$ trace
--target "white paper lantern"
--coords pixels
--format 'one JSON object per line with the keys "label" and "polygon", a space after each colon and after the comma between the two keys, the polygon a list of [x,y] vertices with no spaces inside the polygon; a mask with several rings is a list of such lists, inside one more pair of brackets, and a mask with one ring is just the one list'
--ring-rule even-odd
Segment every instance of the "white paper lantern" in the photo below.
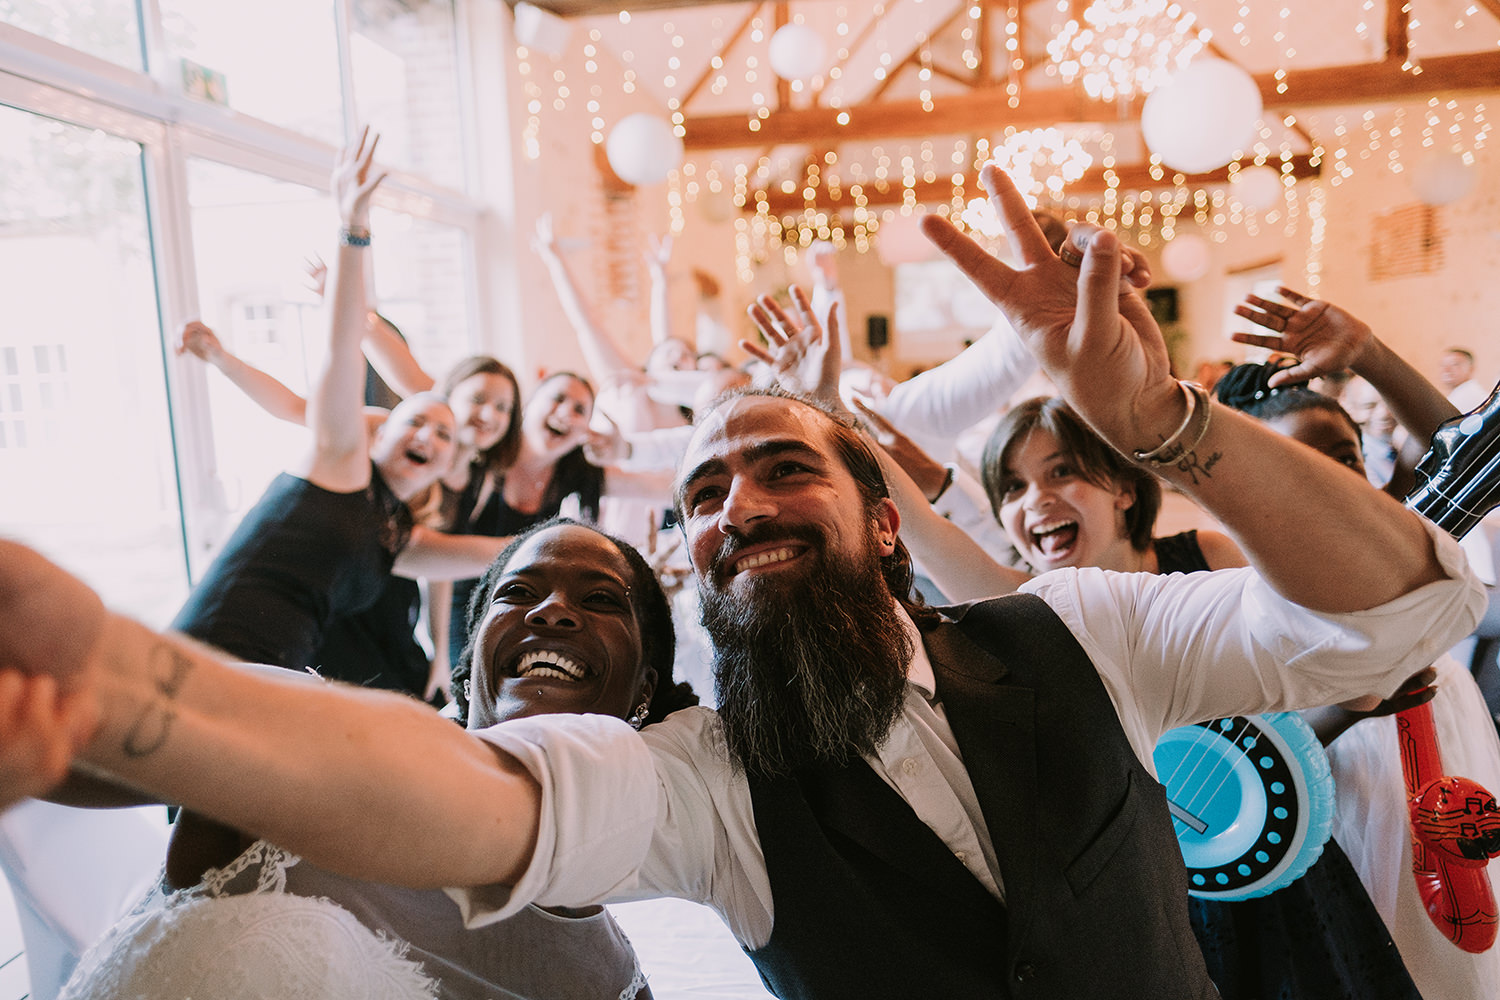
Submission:
{"label": "white paper lantern", "polygon": [[937,250],[920,230],[921,212],[914,212],[907,216],[897,212],[887,219],[882,220],[875,234],[875,246],[879,257],[888,267],[931,259],[937,255]]}
{"label": "white paper lantern", "polygon": [[1284,190],[1281,175],[1276,169],[1265,165],[1258,165],[1239,170],[1232,178],[1232,190],[1234,195],[1245,208],[1263,211],[1272,207],[1282,199]]}
{"label": "white paper lantern", "polygon": [[817,32],[803,24],[789,23],[778,29],[772,36],[769,43],[768,57],[772,70],[780,77],[787,80],[809,80],[823,71],[827,63],[827,45]]}
{"label": "white paper lantern", "polygon": [[634,113],[617,122],[606,139],[606,155],[610,166],[621,180],[633,185],[648,185],[662,182],[681,163],[684,153],[683,142],[666,120],[647,113]]}
{"label": "white paper lantern", "polygon": [[1169,168],[1186,173],[1202,173],[1224,166],[1252,143],[1262,112],[1261,94],[1252,77],[1239,67],[1222,59],[1198,59],[1172,76],[1148,96],[1142,110],[1141,129],[1146,144]]}
{"label": "white paper lantern", "polygon": [[1182,233],[1164,245],[1161,256],[1163,266],[1168,276],[1175,280],[1184,282],[1196,280],[1207,274],[1210,263],[1210,247],[1207,240],[1193,233]]}
{"label": "white paper lantern", "polygon": [[1438,206],[1458,201],[1472,193],[1477,182],[1477,172],[1472,165],[1465,163],[1461,154],[1450,151],[1433,151],[1419,157],[1409,165],[1407,171],[1411,188],[1420,200],[1429,205]]}

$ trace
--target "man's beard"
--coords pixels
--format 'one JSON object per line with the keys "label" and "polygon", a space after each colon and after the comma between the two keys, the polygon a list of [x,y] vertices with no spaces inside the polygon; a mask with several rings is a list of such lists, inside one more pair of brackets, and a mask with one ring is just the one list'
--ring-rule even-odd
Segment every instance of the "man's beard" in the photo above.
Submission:
{"label": "man's beard", "polygon": [[825,538],[815,529],[805,527],[748,534],[727,542],[710,569],[713,579],[727,578],[717,570],[729,564],[744,547],[773,539],[796,538],[810,547],[801,558],[819,561],[800,574],[770,574],[764,579],[749,578],[748,593],[734,595],[707,585],[700,588],[702,622],[714,645],[718,708],[731,761],[749,776],[777,777],[814,762],[847,763],[857,757],[875,753],[900,713],[911,642],[879,567],[879,552],[873,533],[866,551],[857,557],[829,556]]}

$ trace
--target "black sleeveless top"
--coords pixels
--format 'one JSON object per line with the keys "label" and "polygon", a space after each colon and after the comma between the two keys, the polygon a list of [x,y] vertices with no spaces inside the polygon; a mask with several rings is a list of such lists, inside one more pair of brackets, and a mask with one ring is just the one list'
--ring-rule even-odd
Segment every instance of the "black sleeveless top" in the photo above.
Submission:
{"label": "black sleeveless top", "polygon": [[1210,567],[1206,560],[1198,543],[1196,530],[1189,530],[1170,536],[1154,539],[1153,544],[1158,559],[1158,572],[1162,574],[1209,571]]}
{"label": "black sleeveless top", "polygon": [[[581,513],[587,521],[597,520],[604,472],[596,467],[572,465],[573,475],[561,474],[560,462],[554,469],[537,511],[529,514],[510,507],[503,498],[503,477],[499,477],[481,508],[478,503],[486,476],[484,469],[475,465],[462,492],[444,489],[443,513],[448,532],[501,538],[513,535],[557,515],[568,496],[577,495]],[[468,606],[479,581],[475,578],[454,581],[449,626],[449,665],[455,665],[467,641]]]}
{"label": "black sleeveless top", "polygon": [[320,664],[318,655],[336,622],[368,610],[380,600],[396,556],[409,539],[412,526],[410,510],[392,493],[372,464],[370,483],[365,489],[347,493],[329,491],[291,474],[280,474],[243,519],[172,622],[171,627],[246,661],[299,669]]}

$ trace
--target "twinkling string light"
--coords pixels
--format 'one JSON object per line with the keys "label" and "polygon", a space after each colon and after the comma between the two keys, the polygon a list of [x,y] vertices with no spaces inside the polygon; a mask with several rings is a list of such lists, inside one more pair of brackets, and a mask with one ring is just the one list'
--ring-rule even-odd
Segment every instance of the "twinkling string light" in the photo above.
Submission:
{"label": "twinkling string light", "polygon": [[1150,92],[1175,70],[1187,65],[1212,37],[1210,32],[1197,26],[1196,18],[1173,0],[1094,0],[1077,19],[1070,18],[1047,45],[1047,52],[1057,73],[1068,83],[1079,80],[1090,97],[1111,102]]}
{"label": "twinkling string light", "polygon": [[1322,185],[1313,185],[1307,199],[1307,212],[1309,220],[1309,242],[1306,266],[1305,282],[1309,293],[1315,297],[1320,287],[1323,268],[1324,247],[1326,236],[1326,194]]}
{"label": "twinkling string light", "polygon": [[994,149],[992,161],[1008,173],[1030,206],[1034,208],[1045,193],[1052,202],[1060,199],[1065,185],[1081,178],[1094,161],[1092,155],[1085,150],[1081,142],[1056,128],[1021,130],[1008,129],[1001,143]]}
{"label": "twinkling string light", "polygon": [[530,53],[526,47],[521,46],[517,48],[517,66],[527,104],[527,119],[522,131],[521,139],[523,154],[528,160],[537,160],[540,156],[540,137],[542,104],[542,89],[533,77]]}
{"label": "twinkling string light", "polygon": [[1290,7],[1284,4],[1280,9],[1277,30],[1274,35],[1275,50],[1278,54],[1278,61],[1274,76],[1276,83],[1277,94],[1286,94],[1288,88],[1287,79],[1287,63],[1295,57],[1296,51],[1287,40],[1287,32],[1290,15]]}
{"label": "twinkling string light", "polygon": [[1007,104],[1011,109],[1019,108],[1019,94],[1021,74],[1025,67],[1020,52],[1019,30],[1021,18],[1020,4],[1013,2],[1007,8],[1005,29],[1006,79]]}
{"label": "twinkling string light", "polygon": [[[1100,191],[1078,194],[1047,187],[1037,201],[1076,217],[1087,215],[1146,246],[1159,246],[1192,225],[1218,243],[1235,233],[1310,233],[1314,189],[1330,189],[1377,165],[1396,175],[1408,170],[1422,150],[1452,151],[1471,163],[1490,132],[1483,103],[1445,97],[1424,104],[1331,116],[1273,115],[1241,162],[1274,169],[1282,179],[1280,198],[1243,204],[1231,189],[1221,185],[1192,185],[1152,156],[1147,162],[1151,184],[1127,187],[1121,167],[1137,158],[1108,133],[1087,140],[1104,185]],[[725,222],[729,201],[758,221],[746,230],[768,255],[819,237],[868,251],[883,212],[939,211],[962,218],[970,206],[973,170],[998,152],[982,139],[913,139],[905,144],[887,142],[884,147],[838,146],[838,156],[825,149],[768,175],[762,165],[727,157],[719,172],[686,162],[666,188],[672,228],[684,225],[687,208],[703,197],[717,199],[702,214]],[[516,64],[524,113],[520,152],[533,161],[540,157],[540,137],[554,113],[571,115],[598,144],[618,110],[610,106],[608,74],[618,74],[627,93],[668,86],[667,115],[681,134],[693,112],[683,104],[685,78],[694,76],[689,51],[703,36],[686,30],[686,14],[667,21],[654,14],[620,17],[622,27],[650,34],[651,45],[625,49],[613,64],[596,31],[560,63],[518,46]],[[978,68],[978,27],[988,22],[997,44],[992,77],[1015,98],[1020,97],[1021,2],[988,7],[969,0],[950,32],[919,40],[902,84],[912,84],[906,93],[932,105],[945,58],[970,70]],[[709,57],[702,96],[729,94],[745,77],[755,95],[752,117],[757,124],[776,114],[774,81],[765,63],[770,20],[755,17],[754,43],[727,48],[721,32]],[[1253,38],[1242,23],[1234,27],[1235,47],[1272,44],[1275,52],[1274,88],[1283,95],[1299,48],[1289,0],[1263,11],[1263,37]],[[1408,20],[1409,36],[1421,52],[1435,52],[1437,18],[1448,45],[1448,28],[1483,31],[1490,23],[1472,3],[1459,13],[1429,4]],[[841,2],[833,11],[839,23],[824,21],[844,70],[827,73],[827,88],[814,85],[815,101],[834,108],[843,97],[832,81],[848,74],[851,40],[869,9]],[[1357,33],[1378,50],[1383,41],[1384,6],[1372,0],[1357,0]],[[870,30],[879,37],[880,77],[894,75],[914,45],[908,32],[891,52],[888,26]],[[795,209],[775,214],[760,189],[776,198],[788,177]],[[1307,184],[1297,178],[1310,137],[1312,163],[1323,179]],[[648,64],[636,52],[662,52],[642,78]],[[1251,12],[1249,0],[1238,0],[1241,21]],[[1410,71],[1420,71],[1420,59],[1413,53]],[[1084,5],[1062,0],[1069,11]],[[871,57],[866,39],[859,54]]]}

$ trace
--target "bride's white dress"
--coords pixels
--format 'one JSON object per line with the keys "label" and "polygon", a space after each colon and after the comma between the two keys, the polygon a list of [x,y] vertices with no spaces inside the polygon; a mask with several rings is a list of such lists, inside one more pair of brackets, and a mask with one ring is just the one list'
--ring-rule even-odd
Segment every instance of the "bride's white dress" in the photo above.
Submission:
{"label": "bride's white dress", "polygon": [[379,1000],[501,1000],[568,997],[583,1000],[631,1000],[645,983],[628,941],[606,912],[580,918],[561,917],[532,908],[512,919],[473,930],[463,928],[457,905],[440,891],[409,890],[346,879],[317,868],[261,840],[225,869],[211,871],[200,885],[173,894],[155,890],[83,957],[59,1000]]}

